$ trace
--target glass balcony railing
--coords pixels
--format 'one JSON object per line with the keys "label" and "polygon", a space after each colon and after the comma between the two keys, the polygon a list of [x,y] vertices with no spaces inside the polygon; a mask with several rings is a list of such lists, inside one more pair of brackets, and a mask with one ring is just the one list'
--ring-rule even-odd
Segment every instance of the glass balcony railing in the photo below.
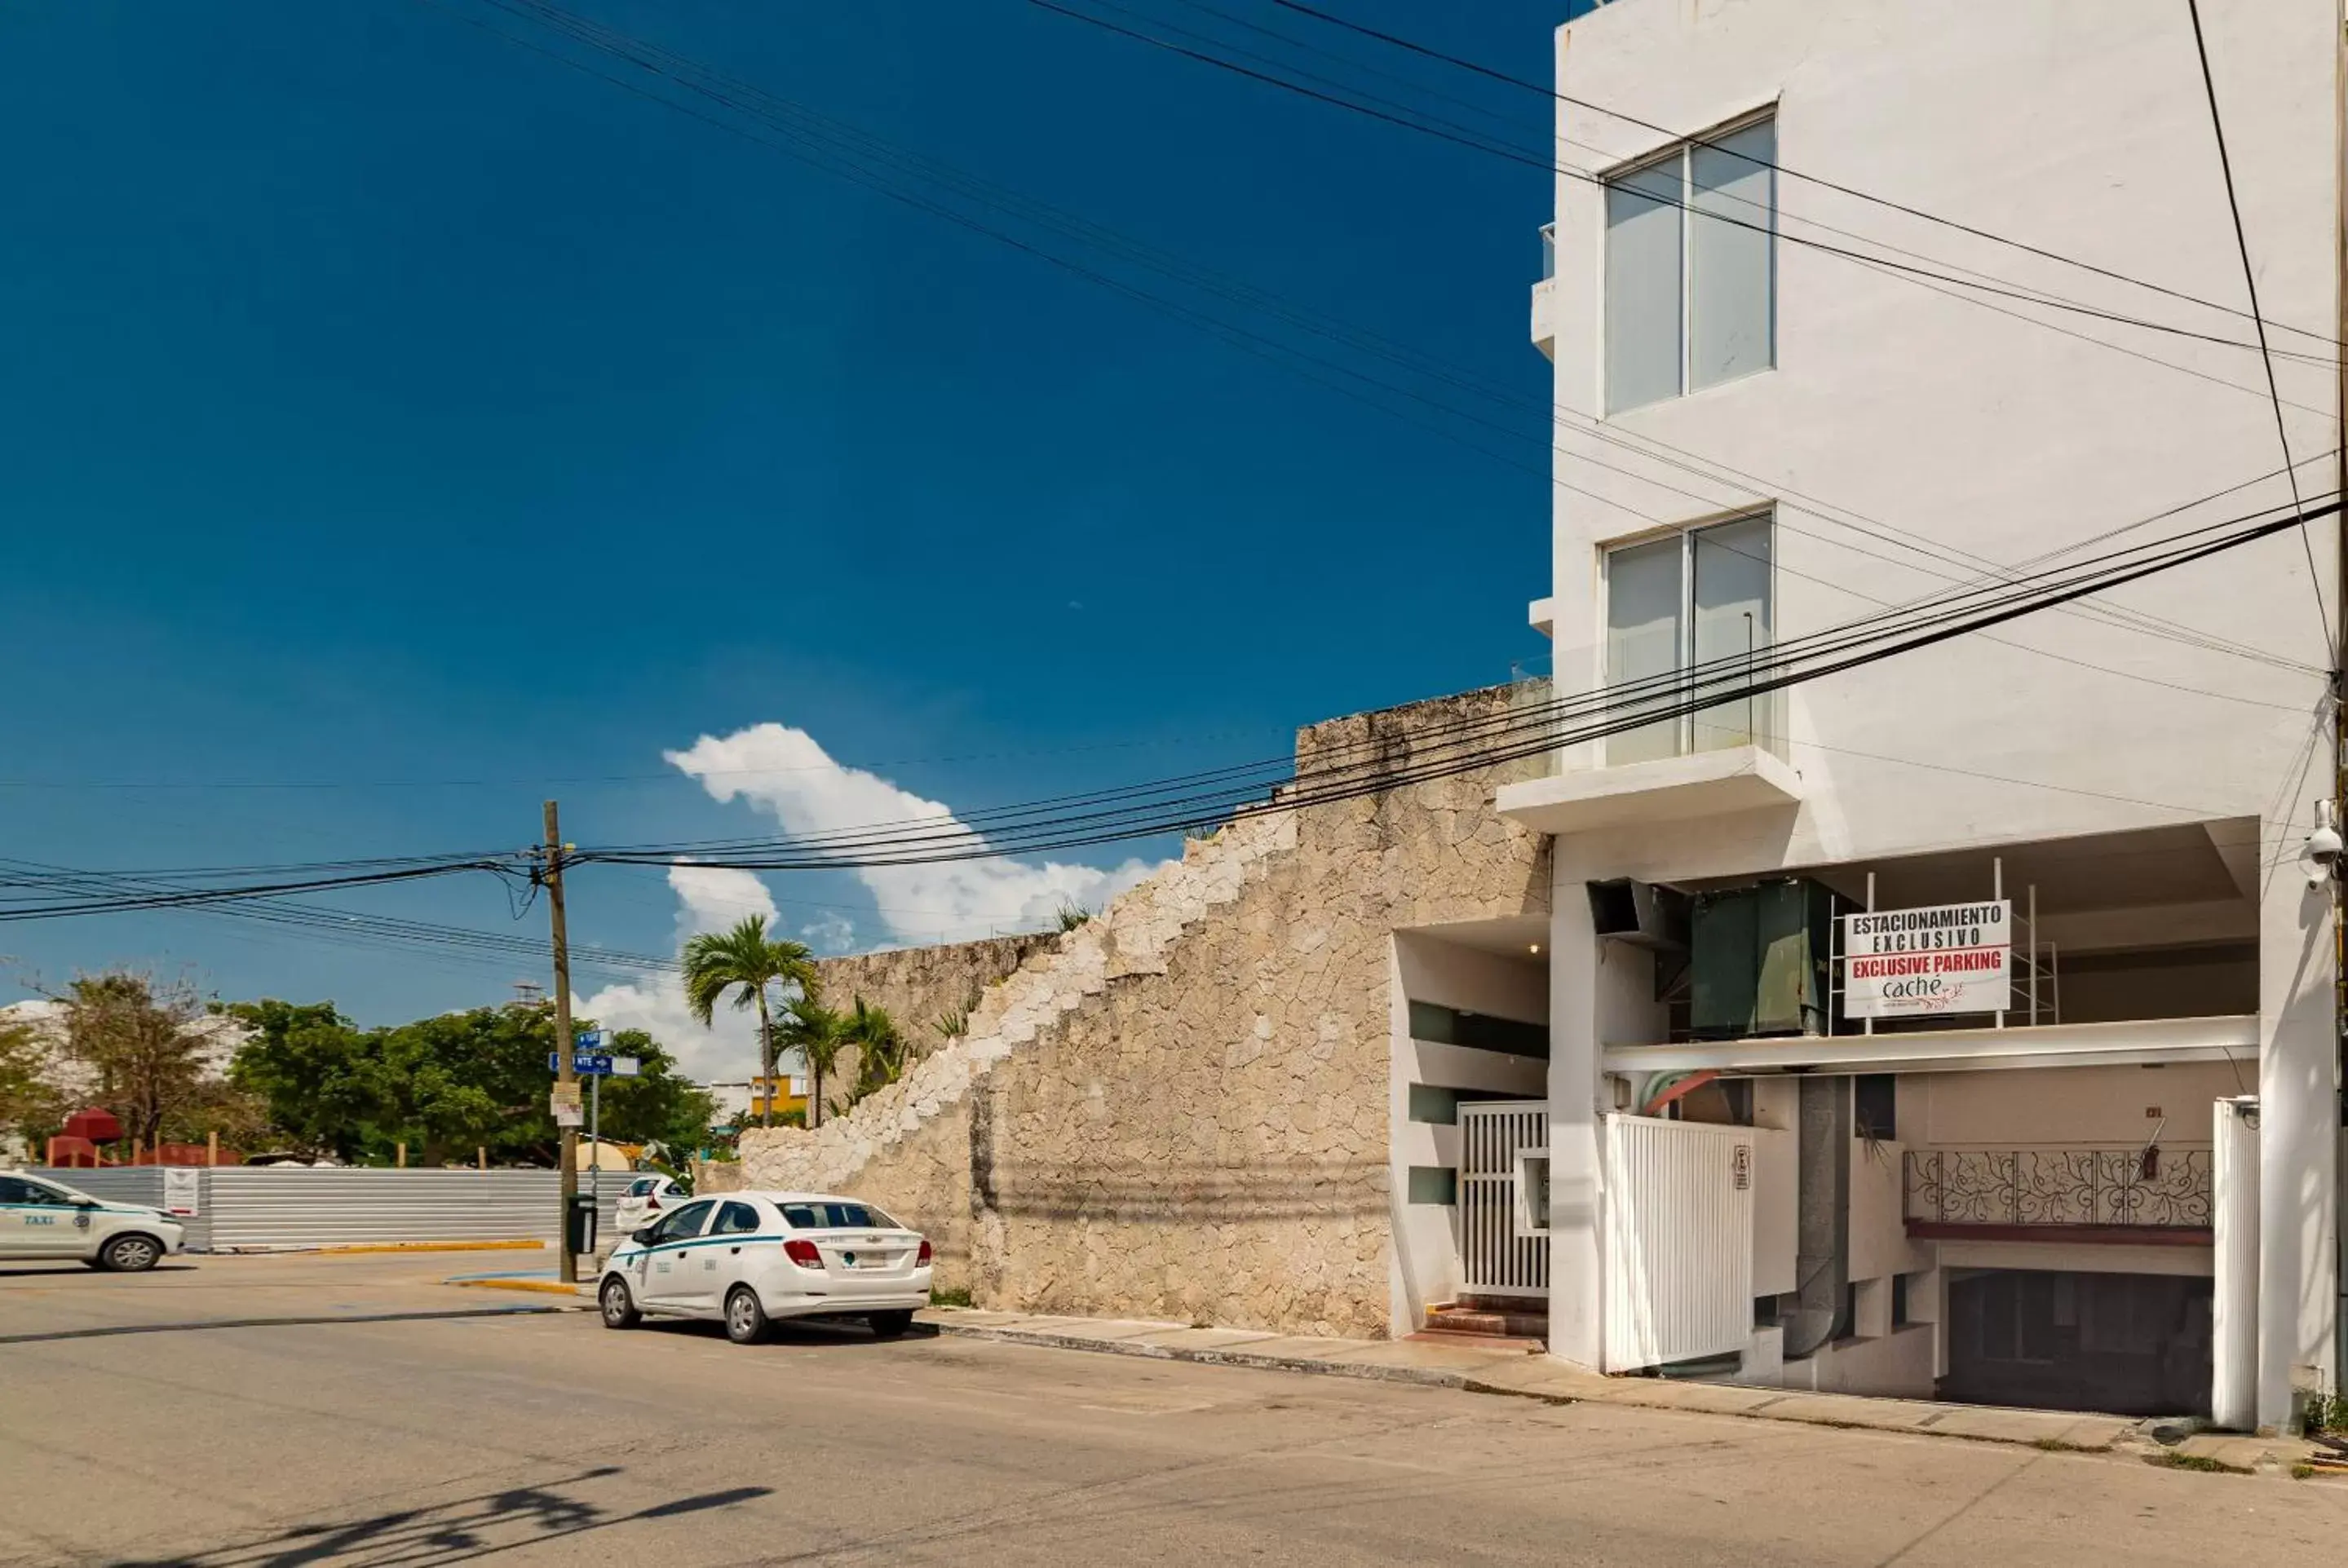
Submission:
{"label": "glass balcony railing", "polygon": [[1555,224],[1551,222],[1541,226],[1540,232],[1541,243],[1541,267],[1540,279],[1545,282],[1554,279],[1556,272],[1556,245]]}

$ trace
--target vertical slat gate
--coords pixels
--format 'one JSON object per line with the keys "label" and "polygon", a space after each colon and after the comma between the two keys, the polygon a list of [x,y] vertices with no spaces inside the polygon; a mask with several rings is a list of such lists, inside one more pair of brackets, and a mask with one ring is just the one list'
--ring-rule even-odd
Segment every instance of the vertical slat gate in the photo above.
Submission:
{"label": "vertical slat gate", "polygon": [[1682,1122],[1615,1114],[1606,1117],[1604,1371],[1622,1372],[1742,1351],[1753,1333],[1754,1221],[1753,1154],[1757,1134],[1750,1128]]}
{"label": "vertical slat gate", "polygon": [[1460,1151],[1458,1197],[1464,1288],[1470,1295],[1545,1296],[1548,1286],[1548,1237],[1542,1234],[1526,1234],[1518,1218],[1517,1159],[1519,1151],[1547,1146],[1547,1105],[1544,1101],[1467,1102],[1459,1105]]}

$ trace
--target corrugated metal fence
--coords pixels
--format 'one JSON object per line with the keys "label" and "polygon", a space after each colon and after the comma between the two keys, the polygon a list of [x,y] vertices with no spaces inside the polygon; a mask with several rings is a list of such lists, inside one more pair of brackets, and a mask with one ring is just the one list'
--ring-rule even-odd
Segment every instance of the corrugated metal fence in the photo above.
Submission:
{"label": "corrugated metal fence", "polygon": [[[196,1168],[197,1214],[184,1217],[191,1251],[376,1243],[536,1239],[552,1243],[559,1234],[558,1178],[554,1171],[272,1167]],[[104,1200],[164,1207],[164,1172],[157,1169],[61,1169],[36,1173]],[[607,1171],[601,1182],[598,1235],[605,1245],[613,1239],[613,1211],[630,1176]]]}

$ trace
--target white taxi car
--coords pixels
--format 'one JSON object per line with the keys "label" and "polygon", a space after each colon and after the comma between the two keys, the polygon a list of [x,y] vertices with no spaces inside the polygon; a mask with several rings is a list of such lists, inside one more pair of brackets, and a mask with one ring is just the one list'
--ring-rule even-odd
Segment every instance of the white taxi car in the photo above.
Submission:
{"label": "white taxi car", "polygon": [[861,1317],[879,1337],[901,1335],[930,1299],[933,1252],[928,1240],[864,1201],[830,1194],[739,1191],[687,1201],[617,1246],[602,1274],[598,1294],[603,1325],[614,1330],[634,1327],[644,1313],[723,1321],[729,1338],[739,1344],[757,1343],[778,1318]]}
{"label": "white taxi car", "polygon": [[139,1272],[152,1268],[162,1257],[181,1252],[186,1231],[180,1222],[155,1208],[105,1202],[58,1183],[17,1173],[0,1173],[0,1263],[40,1259],[74,1259],[112,1272]]}
{"label": "white taxi car", "polygon": [[689,1200],[689,1194],[673,1178],[654,1173],[635,1175],[623,1193],[614,1211],[613,1235],[624,1237],[654,1223],[666,1211]]}

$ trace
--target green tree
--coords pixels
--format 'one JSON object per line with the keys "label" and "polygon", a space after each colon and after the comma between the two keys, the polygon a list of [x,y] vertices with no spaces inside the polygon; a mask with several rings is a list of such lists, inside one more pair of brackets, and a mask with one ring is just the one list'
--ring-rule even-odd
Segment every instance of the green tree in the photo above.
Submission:
{"label": "green tree", "polygon": [[821,1125],[822,1088],[824,1078],[834,1071],[841,1050],[850,1044],[843,1016],[811,996],[802,996],[787,1012],[780,1034],[782,1043],[801,1052],[809,1072],[808,1126]]}
{"label": "green tree", "polygon": [[868,1004],[860,994],[844,1023],[844,1035],[858,1050],[858,1074],[850,1097],[850,1104],[897,1081],[907,1062],[908,1043],[884,1007]]}
{"label": "green tree", "polygon": [[99,1102],[114,1113],[129,1135],[150,1148],[170,1122],[211,1093],[203,1085],[204,1010],[191,986],[180,981],[159,988],[151,978],[127,969],[76,978],[65,994],[67,1053],[92,1067],[99,1081]]}
{"label": "green tree", "polygon": [[359,1030],[330,1002],[301,1004],[266,998],[260,1001],[227,1004],[217,1009],[252,1030],[230,1068],[230,1082],[261,1100],[269,1129],[296,1152],[311,1159],[325,1154],[346,1163],[358,1157],[380,1107],[382,1093],[375,1037]]}
{"label": "green tree", "polygon": [[629,1030],[613,1032],[606,1040],[613,1053],[637,1058],[640,1071],[633,1077],[612,1077],[602,1085],[602,1120],[604,1135],[616,1141],[691,1152],[708,1148],[717,1106],[713,1095],[674,1072],[675,1061],[646,1031]]}
{"label": "green tree", "polygon": [[698,935],[687,941],[683,955],[685,990],[689,1010],[705,1028],[712,1027],[714,1007],[730,994],[736,1010],[755,1006],[758,1019],[761,1070],[767,1087],[764,1120],[772,1125],[777,1044],[768,1009],[767,987],[795,984],[803,999],[818,995],[818,979],[810,949],[799,943],[767,937],[764,916],[750,916],[726,932]]}
{"label": "green tree", "polygon": [[[232,1068],[231,1080],[263,1103],[268,1123],[297,1148],[352,1162],[389,1163],[404,1143],[414,1163],[469,1163],[478,1149],[505,1163],[551,1164],[561,1142],[547,1102],[554,1029],[551,1004],[510,1004],[443,1014],[387,1029],[358,1030],[329,1003],[298,1004],[267,1000],[221,1009],[253,1030]],[[675,1074],[673,1058],[644,1030],[620,1030],[609,1040],[613,1051],[639,1059],[639,1074],[602,1084],[602,1130],[615,1141],[705,1146],[715,1103],[705,1092]]]}
{"label": "green tree", "polygon": [[561,1142],[548,1102],[548,1056],[555,1049],[552,1007],[540,1003],[489,1007],[423,1019],[379,1032],[376,1040],[378,1110],[369,1153],[378,1161],[394,1155],[396,1143],[407,1143],[411,1159],[428,1164],[472,1155],[477,1147],[504,1160],[538,1164],[552,1163]]}

